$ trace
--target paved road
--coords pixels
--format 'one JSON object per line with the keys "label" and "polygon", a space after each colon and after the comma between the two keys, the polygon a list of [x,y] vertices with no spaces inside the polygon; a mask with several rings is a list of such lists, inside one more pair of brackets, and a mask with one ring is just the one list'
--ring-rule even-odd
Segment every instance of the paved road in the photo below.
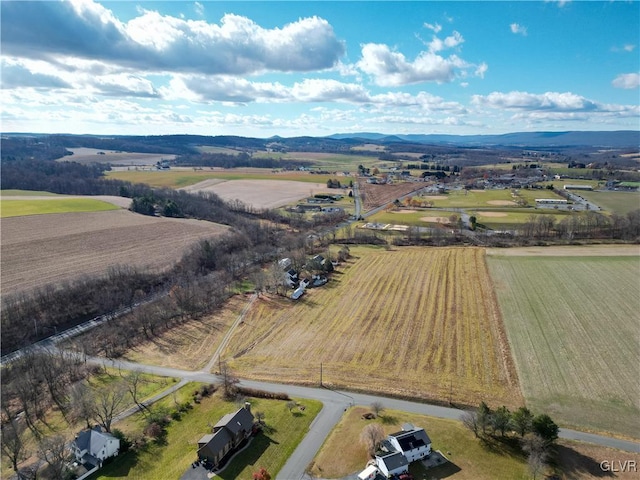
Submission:
{"label": "paved road", "polygon": [[[277,480],[298,480],[304,478],[305,469],[315,456],[327,436],[341,418],[344,411],[351,405],[369,405],[375,401],[382,402],[386,408],[448,419],[458,420],[462,412],[457,409],[372,395],[331,390],[326,388],[311,387],[245,380],[241,380],[241,386],[275,392],[283,392],[293,397],[318,400],[323,403],[323,408],[310,427],[309,431],[277,476]],[[138,371],[163,376],[179,378],[183,381],[195,381],[209,383],[218,382],[220,377],[203,371],[187,371],[171,368],[154,366],[118,360],[109,360],[97,357],[87,357],[88,362],[127,370]],[[640,443],[566,429],[561,429],[559,433],[561,438],[591,443],[625,451],[640,453]]]}

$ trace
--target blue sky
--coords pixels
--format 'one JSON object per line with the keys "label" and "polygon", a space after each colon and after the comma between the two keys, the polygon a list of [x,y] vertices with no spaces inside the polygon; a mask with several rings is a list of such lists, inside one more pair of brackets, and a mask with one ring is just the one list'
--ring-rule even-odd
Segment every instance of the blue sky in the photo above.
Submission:
{"label": "blue sky", "polygon": [[0,108],[3,132],[122,134],[186,134],[269,136],[327,135],[344,132],[490,134],[524,131],[605,130],[640,129],[640,2],[554,1],[305,2],[191,2],[150,2],[73,0],[69,2],[1,1],[2,86]]}

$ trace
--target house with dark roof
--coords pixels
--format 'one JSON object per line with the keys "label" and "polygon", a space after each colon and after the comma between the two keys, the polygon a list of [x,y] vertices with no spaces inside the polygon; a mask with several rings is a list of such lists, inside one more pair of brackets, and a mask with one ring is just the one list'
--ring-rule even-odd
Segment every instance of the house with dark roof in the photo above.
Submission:
{"label": "house with dark roof", "polygon": [[221,465],[229,453],[233,451],[245,440],[251,436],[253,429],[254,421],[254,417],[250,410],[250,404],[246,403],[244,407],[234,412],[223,416],[213,428],[213,433],[205,435],[198,441],[198,450],[197,455],[200,460],[209,462],[215,468]]}
{"label": "house with dark roof", "polygon": [[420,460],[431,454],[431,441],[423,428],[418,428],[408,423],[402,426],[402,430],[398,432],[390,434],[387,438],[387,442],[391,445],[394,451],[402,453],[407,459],[409,463]]}
{"label": "house with dark roof", "polygon": [[119,452],[120,440],[107,432],[104,432],[100,426],[97,426],[92,429],[84,430],[77,435],[70,446],[77,462],[89,468],[101,467],[104,460],[110,457],[117,456]]}
{"label": "house with dark roof", "polygon": [[406,457],[401,452],[392,452],[388,453],[382,453],[375,456],[376,465],[381,473],[388,478],[397,475],[408,472],[408,467],[409,463]]}

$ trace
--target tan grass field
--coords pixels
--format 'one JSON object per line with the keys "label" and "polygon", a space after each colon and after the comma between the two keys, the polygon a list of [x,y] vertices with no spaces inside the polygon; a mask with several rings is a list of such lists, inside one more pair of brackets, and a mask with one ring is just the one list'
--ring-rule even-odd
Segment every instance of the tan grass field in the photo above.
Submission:
{"label": "tan grass field", "polygon": [[327,189],[326,184],[278,180],[240,180],[218,181],[206,180],[182,189],[189,192],[212,192],[226,201],[238,200],[255,208],[277,208],[319,193],[341,193],[333,189]]}
{"label": "tan grass field", "polygon": [[245,296],[237,295],[229,300],[224,309],[200,319],[192,320],[154,339],[129,350],[123,357],[126,360],[165,367],[189,370],[198,370],[205,366],[212,356],[228,330],[247,303]]}
{"label": "tan grass field", "polygon": [[622,244],[618,245],[606,244],[602,245],[592,244],[591,245],[567,246],[538,246],[507,248],[491,248],[487,249],[487,255],[491,256],[495,255],[504,256],[534,256],[538,257],[557,256],[567,256],[571,257],[578,256],[636,256],[640,255],[640,245],[636,245]]}
{"label": "tan grass field", "polygon": [[[369,423],[380,423],[387,434],[400,430],[402,423],[409,422],[425,429],[432,441],[432,449],[442,451],[452,463],[426,471],[412,467],[415,478],[463,480],[527,480],[531,478],[524,458],[499,448],[499,443],[494,444],[493,448],[485,447],[460,422],[392,410],[386,410],[381,418],[374,420],[361,420],[362,414],[370,411],[368,407],[356,406],[348,411],[330,434],[311,464],[310,472],[312,476],[324,478],[341,478],[361,471],[368,460],[364,448],[359,441],[360,432]],[[557,446],[557,465],[544,473],[557,475],[564,480],[588,480],[606,478],[616,478],[622,480],[636,480],[639,475],[634,470],[609,475],[600,468],[600,462],[607,460],[620,470],[620,462],[633,461],[640,466],[640,454],[624,452],[590,444],[565,440],[559,440]]]}
{"label": "tan grass field", "polygon": [[379,423],[387,434],[399,431],[403,423],[408,422],[425,429],[432,442],[432,450],[441,450],[450,460],[451,464],[442,466],[426,471],[417,465],[411,465],[410,469],[416,479],[489,480],[528,480],[526,462],[521,458],[505,454],[500,451],[491,452],[484,448],[471,432],[465,429],[460,422],[393,410],[385,410],[381,418],[370,420],[361,419],[362,414],[370,411],[368,407],[356,406],[348,411],[327,438],[324,444],[312,463],[310,471],[312,476],[323,478],[341,478],[351,474],[358,473],[365,468],[367,457],[365,449],[359,441],[360,432],[367,424]]}
{"label": "tan grass field", "polygon": [[232,337],[224,356],[241,377],[317,385],[322,362],[325,382],[337,386],[445,401],[474,404],[483,399],[492,404],[520,405],[522,400],[509,348],[484,258],[484,251],[476,248],[405,248],[388,251],[371,248],[352,248],[355,258],[342,266],[325,287],[309,290],[297,304],[286,298],[262,298],[256,302]]}
{"label": "tan grass field", "polygon": [[197,220],[159,218],[140,215],[124,210],[102,212],[53,214],[6,218],[1,220],[1,252],[0,267],[2,272],[1,283],[2,295],[24,292],[37,287],[75,279],[83,275],[104,273],[110,266],[123,265],[161,269],[170,267],[196,240],[217,235],[227,230],[225,226]]}

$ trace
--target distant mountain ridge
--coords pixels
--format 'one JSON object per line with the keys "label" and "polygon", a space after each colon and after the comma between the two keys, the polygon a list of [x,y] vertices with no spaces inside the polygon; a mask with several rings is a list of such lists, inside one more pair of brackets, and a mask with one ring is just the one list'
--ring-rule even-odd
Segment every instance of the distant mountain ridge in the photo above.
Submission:
{"label": "distant mountain ridge", "polygon": [[621,147],[640,147],[640,131],[625,130],[623,131],[577,131],[555,132],[519,132],[496,135],[461,135],[439,134],[402,134],[388,135],[370,132],[344,133],[331,135],[327,138],[340,139],[357,139],[373,141],[381,143],[391,143],[401,141],[414,143],[460,145],[481,146],[521,146],[525,147],[596,146],[620,148]]}

